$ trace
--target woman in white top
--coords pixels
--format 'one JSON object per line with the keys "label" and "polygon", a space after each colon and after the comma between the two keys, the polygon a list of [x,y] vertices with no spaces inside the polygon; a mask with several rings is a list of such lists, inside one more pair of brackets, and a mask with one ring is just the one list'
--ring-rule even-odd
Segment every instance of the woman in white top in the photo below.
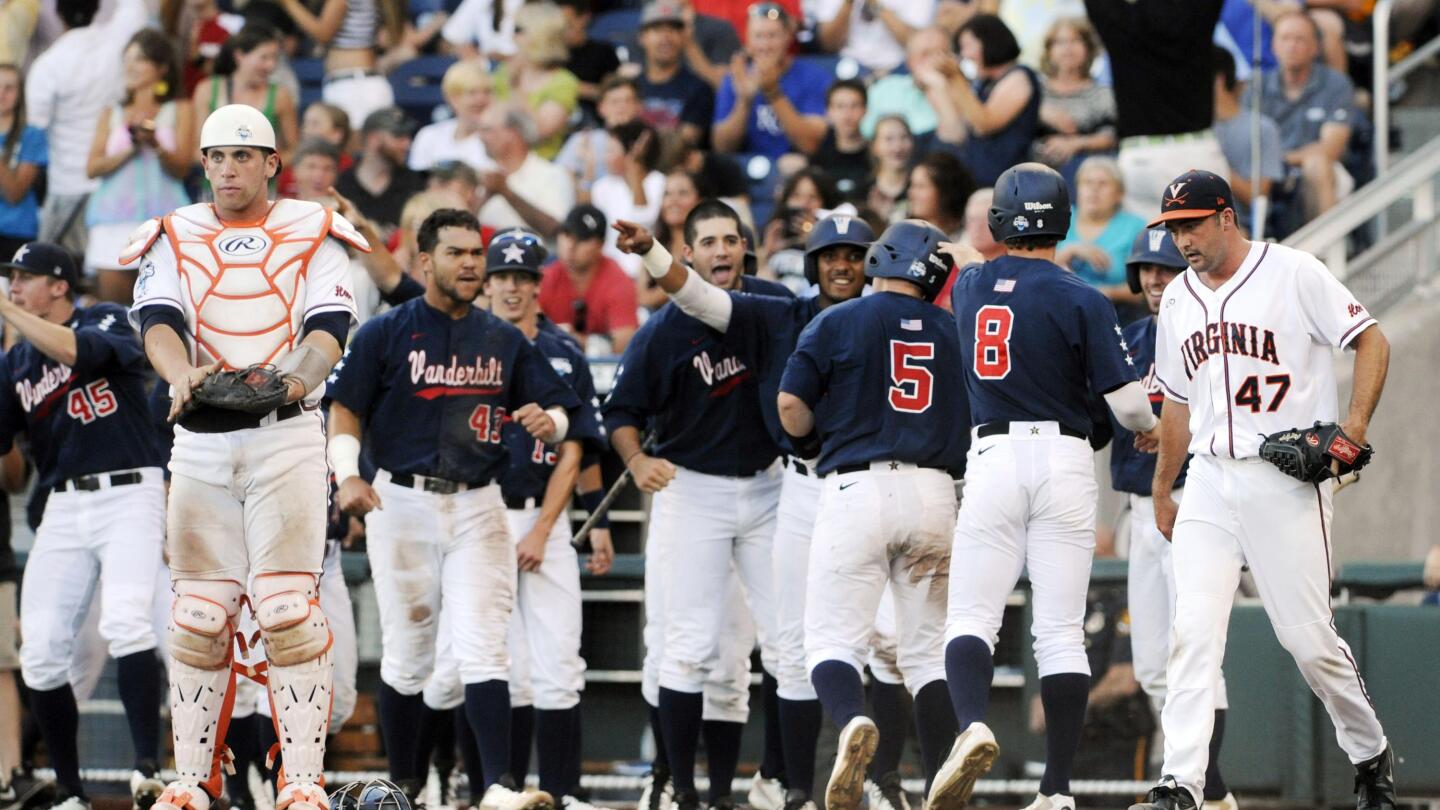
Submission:
{"label": "woman in white top", "polygon": [[322,99],[345,110],[353,126],[359,126],[371,112],[395,105],[393,90],[388,81],[377,69],[379,48],[383,45],[399,43],[404,35],[406,11],[402,0],[321,0],[318,13],[303,0],[280,0],[280,4],[295,23],[307,36],[325,48],[325,83]]}
{"label": "woman in white top", "polygon": [[[603,212],[610,223],[624,219],[652,229],[659,216],[666,185],[665,176],[656,169],[660,153],[660,141],[652,127],[638,120],[609,128],[609,140],[605,157],[607,174],[595,182],[589,193],[589,201]],[[620,252],[616,246],[616,231],[609,229],[606,234],[605,254],[613,259],[633,278],[641,268],[640,257]],[[584,202],[584,191],[579,201]]]}
{"label": "woman in white top", "polygon": [[425,172],[437,166],[457,162],[465,163],[478,172],[494,170],[495,164],[486,151],[479,134],[481,116],[490,105],[493,95],[491,78],[479,61],[460,61],[451,66],[442,78],[442,92],[454,117],[422,127],[414,137],[408,160],[409,169]]}

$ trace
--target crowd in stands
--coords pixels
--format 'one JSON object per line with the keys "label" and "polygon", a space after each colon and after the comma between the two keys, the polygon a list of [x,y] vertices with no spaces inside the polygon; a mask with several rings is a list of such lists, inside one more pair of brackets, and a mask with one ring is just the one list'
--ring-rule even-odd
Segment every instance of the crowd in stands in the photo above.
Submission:
{"label": "crowd in stands", "polygon": [[[61,242],[83,259],[96,297],[126,303],[135,278],[116,259],[137,224],[209,194],[198,168],[198,129],[211,110],[236,101],[255,106],[275,124],[284,166],[275,194],[318,201],[350,215],[383,249],[354,263],[367,312],[377,309],[413,253],[416,224],[438,207],[474,210],[488,230],[524,225],[544,236],[554,258],[541,295],[547,315],[590,340],[593,353],[619,353],[637,324],[666,298],[615,244],[614,222],[625,218],[649,226],[679,256],[683,216],[703,197],[725,198],[753,228],[758,271],[803,289],[800,255],[810,226],[828,212],[848,205],[880,230],[887,221],[917,216],[985,252],[988,187],[1005,168],[1028,159],[1052,165],[1069,179],[1076,209],[1061,261],[1127,311],[1139,312],[1124,280],[1122,257],[1178,166],[1212,169],[1228,176],[1245,213],[1269,237],[1279,239],[1328,209],[1369,175],[1370,128],[1366,76],[1377,55],[1365,53],[1367,5],[1346,0],[861,0],[650,0],[637,8],[619,0],[116,0],[0,1],[0,254],[34,237]],[[1396,7],[1398,36],[1410,39],[1434,30],[1435,0],[1406,0]]]}

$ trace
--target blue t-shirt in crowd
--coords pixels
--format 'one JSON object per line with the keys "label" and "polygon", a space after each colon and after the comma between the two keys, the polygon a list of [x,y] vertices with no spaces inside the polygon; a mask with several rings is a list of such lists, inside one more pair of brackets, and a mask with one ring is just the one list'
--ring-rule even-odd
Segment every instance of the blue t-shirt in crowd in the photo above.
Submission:
{"label": "blue t-shirt in crowd", "polygon": [[[16,239],[34,240],[38,233],[38,203],[33,186],[18,203],[11,203],[0,196],[0,236]],[[43,170],[48,164],[48,146],[44,130],[33,126],[26,126],[20,135],[20,143],[8,160],[9,167],[12,171],[22,163],[32,164]],[[8,133],[0,133],[0,156],[4,155],[9,137]]]}
{"label": "blue t-shirt in crowd", "polygon": [[[1111,219],[1098,237],[1089,241],[1104,250],[1110,259],[1110,267],[1103,271],[1082,259],[1071,262],[1070,269],[1088,284],[1098,287],[1126,284],[1126,272],[1125,263],[1135,239],[1145,227],[1146,221],[1130,212],[1119,210]],[[1065,238],[1057,247],[1060,251],[1069,246],[1088,241],[1081,237],[1077,229],[1079,214],[1078,209],[1072,211],[1070,228]]]}
{"label": "blue t-shirt in crowd", "polygon": [[[798,61],[793,63],[779,81],[781,91],[801,115],[824,115],[826,93],[834,78],[829,72],[815,65]],[[756,96],[747,120],[746,139],[740,151],[765,155],[773,159],[797,150],[784,133],[773,109],[760,95]],[[716,98],[714,122],[719,123],[729,116],[737,101],[731,77],[727,74],[721,85]]]}

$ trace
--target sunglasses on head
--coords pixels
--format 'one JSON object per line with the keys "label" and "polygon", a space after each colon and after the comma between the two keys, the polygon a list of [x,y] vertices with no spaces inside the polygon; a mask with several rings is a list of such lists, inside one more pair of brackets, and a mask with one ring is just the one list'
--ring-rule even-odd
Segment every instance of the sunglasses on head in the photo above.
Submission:
{"label": "sunglasses on head", "polygon": [[785,22],[789,20],[789,14],[780,4],[773,2],[761,2],[750,6],[748,12],[751,17],[763,18]]}

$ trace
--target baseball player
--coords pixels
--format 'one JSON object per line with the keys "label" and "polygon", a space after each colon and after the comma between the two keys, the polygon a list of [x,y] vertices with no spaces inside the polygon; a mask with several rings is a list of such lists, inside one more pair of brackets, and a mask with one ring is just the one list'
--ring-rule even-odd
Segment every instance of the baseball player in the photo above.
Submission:
{"label": "baseball player", "polygon": [[993,237],[1005,245],[1006,255],[962,272],[952,291],[952,310],[959,329],[966,384],[974,427],[967,466],[966,493],[954,530],[946,637],[946,677],[961,733],[929,794],[931,807],[948,810],[967,802],[976,778],[990,767],[999,749],[985,721],[993,672],[993,655],[1006,599],[1025,568],[1032,586],[1034,644],[1046,723],[1046,766],[1039,794],[1028,810],[1074,809],[1068,783],[1083,724],[1091,680],[1082,628],[1093,549],[1097,488],[1089,439],[1093,431],[1092,403],[1101,395],[1121,425],[1141,434],[1142,449],[1153,448],[1156,419],[1125,350],[1113,307],[1103,295],[1054,263],[1055,246],[1069,226],[1070,209],[1067,185],[1057,172],[1040,164],[1023,163],[1004,172],[996,184],[988,222]]}
{"label": "baseball player", "polygon": [[[611,391],[602,407],[607,435],[643,491],[655,494],[647,543],[646,669],[656,673],[657,740],[663,743],[677,805],[684,810],[699,807],[694,785],[695,755],[703,723],[710,769],[712,806],[728,804],[746,711],[740,694],[723,716],[704,721],[718,687],[706,688],[708,678],[727,684],[725,673],[748,672],[749,649],[738,649],[731,611],[747,603],[758,636],[765,672],[775,673],[776,655],[770,549],[780,492],[779,448],[766,430],[749,336],[739,331],[719,333],[675,307],[666,306],[644,324],[626,348]],[[744,246],[738,215],[721,201],[704,199],[688,214],[684,229],[685,257],[701,277],[720,288],[789,296],[784,286],[743,274]],[[731,565],[743,583],[744,597],[736,601]],[[655,446],[642,445],[641,430],[652,425]]]}
{"label": "baseball player", "polygon": [[[1353,391],[1335,443],[1324,448],[1338,459],[1358,457],[1388,369],[1389,345],[1374,318],[1314,256],[1280,245],[1248,241],[1237,223],[1231,190],[1226,180],[1206,171],[1189,171],[1166,186],[1160,218],[1191,268],[1165,288],[1156,327],[1155,375],[1164,392],[1160,452],[1152,485],[1157,527],[1172,542],[1175,606],[1162,724],[1166,741],[1162,780],[1137,807],[1146,810],[1194,808],[1203,801],[1219,674],[1232,602],[1243,565],[1248,565],[1277,635],[1332,718],[1339,744],[1356,768],[1357,807],[1366,810],[1395,806],[1391,751],[1348,646],[1335,631],[1329,600],[1332,481],[1299,482],[1259,458],[1263,435],[1338,419],[1332,348],[1355,350]],[[1191,455],[1183,501],[1177,504],[1172,493],[1187,450]]]}
{"label": "baseball player", "polygon": [[914,699],[926,779],[931,779],[955,733],[946,693],[941,638],[950,532],[955,522],[956,496],[952,475],[963,474],[969,420],[958,366],[961,351],[953,319],[932,302],[952,269],[939,250],[945,234],[921,220],[905,220],[890,226],[867,250],[864,267],[875,294],[828,308],[807,325],[785,367],[777,402],[783,428],[795,452],[823,477],[806,590],[804,641],[806,660],[818,699],[841,730],[836,759],[826,788],[825,805],[833,810],[855,810],[863,799],[865,771],[880,741],[876,723],[865,714],[861,676],[882,592],[888,587],[894,601],[897,664]]}
{"label": "baseball player", "polygon": [[[532,437],[551,445],[563,440],[579,400],[522,332],[471,304],[481,292],[483,252],[479,224],[469,212],[443,208],[425,219],[418,234],[419,263],[427,278],[425,294],[365,323],[357,332],[332,389],[330,456],[340,484],[339,505],[350,515],[368,514],[367,541],[381,621],[382,655],[379,709],[393,779],[414,785],[423,701],[422,690],[434,666],[437,618],[442,606],[450,616],[450,637],[482,763],[486,808],[531,807],[552,802],[547,793],[519,794],[508,771],[510,734],[507,639],[515,586],[516,551],[509,534],[498,480],[510,464],[502,435],[507,422],[521,426]],[[378,468],[373,486],[358,475],[361,427],[370,457]]]}
{"label": "baseball player", "polygon": [[[487,249],[484,289],[492,314],[519,328],[574,391],[582,406],[568,436],[557,448],[544,444],[513,423],[504,427],[504,440],[510,451],[510,466],[500,481],[511,538],[516,541],[519,574],[509,636],[513,747],[510,772],[519,783],[525,779],[532,734],[516,732],[530,724],[538,754],[540,788],[573,810],[588,807],[574,796],[579,785],[579,697],[584,685],[584,661],[580,658],[581,602],[578,558],[571,544],[567,512],[585,455],[595,457],[602,435],[596,396],[587,361],[575,341],[539,315],[538,284],[547,253],[538,235],[520,229],[497,233]],[[439,710],[455,707],[459,676],[452,647],[446,646],[424,691],[427,706]],[[607,532],[593,539],[587,569],[603,575],[614,558]]]}
{"label": "baseball player", "polygon": [[[1130,644],[1135,676],[1158,712],[1164,703],[1166,664],[1174,603],[1174,578],[1169,541],[1156,529],[1151,487],[1156,461],[1156,455],[1135,450],[1131,434],[1117,424],[1111,456],[1111,479],[1116,490],[1129,494],[1131,532],[1128,559],[1128,596]],[[1189,267],[1164,227],[1153,227],[1138,233],[1126,262],[1127,282],[1133,292],[1143,293],[1151,315],[1125,326],[1123,338],[1154,410],[1158,412],[1165,396],[1155,375],[1156,320],[1165,287]],[[1214,731],[1212,735],[1205,786],[1206,802],[1216,802],[1234,810],[1235,800],[1226,787],[1219,770],[1218,755],[1222,741],[1227,700],[1223,674],[1218,677]],[[1183,467],[1174,484],[1176,500],[1184,479]]]}
{"label": "baseball player", "polygon": [[[200,135],[201,159],[216,201],[184,207],[141,228],[121,262],[140,262],[130,320],[142,333],[149,360],[174,393],[170,418],[176,419],[166,540],[176,598],[171,629],[170,701],[177,774],[156,805],[164,810],[206,810],[221,790],[222,745],[233,695],[232,640],[242,602],[250,602],[266,649],[268,685],[283,762],[276,807],[321,810],[328,805],[323,786],[323,758],[332,692],[331,636],[316,585],[325,550],[326,492],[325,437],[317,405],[355,317],[346,246],[369,249],[344,219],[313,203],[266,199],[268,182],[280,169],[273,128],[261,112],[245,105],[226,105],[207,117]],[[284,377],[287,404],[262,416],[195,403],[194,392],[212,372],[272,363]]]}
{"label": "baseball player", "polygon": [[[821,721],[821,708],[810,680],[804,654],[804,611],[810,540],[821,490],[819,477],[795,456],[773,407],[785,361],[793,352],[802,329],[820,312],[831,305],[860,296],[864,283],[864,251],[874,239],[873,231],[859,217],[836,215],[818,221],[807,239],[804,266],[806,281],[818,287],[817,295],[801,298],[760,296],[720,290],[674,260],[663,248],[650,253],[655,243],[649,232],[631,222],[617,222],[620,249],[643,255],[645,267],[681,310],[719,331],[744,333],[755,347],[753,359],[759,376],[762,412],[775,443],[787,450],[773,548],[773,578],[786,585],[776,591],[778,664],[777,693],[787,792],[780,796],[779,805],[799,808],[808,803],[813,792],[815,748]],[[758,805],[763,785],[752,790],[751,805]],[[888,800],[899,806],[897,780]]]}
{"label": "baseball player", "polygon": [[59,790],[55,806],[69,810],[89,808],[79,772],[77,703],[69,680],[76,639],[99,585],[99,632],[117,662],[119,688],[136,756],[130,783],[135,806],[148,809],[165,788],[158,778],[161,672],[152,606],[160,577],[165,500],[159,451],[150,429],[144,353],[123,308],[110,304],[76,306],[80,275],[71,255],[57,244],[26,242],[4,265],[12,279],[8,298],[0,298],[0,315],[22,338],[0,361],[0,451],[9,451],[16,434],[25,434],[37,474],[37,486],[50,492],[22,581],[20,671],[29,693],[28,703],[47,745]]}

